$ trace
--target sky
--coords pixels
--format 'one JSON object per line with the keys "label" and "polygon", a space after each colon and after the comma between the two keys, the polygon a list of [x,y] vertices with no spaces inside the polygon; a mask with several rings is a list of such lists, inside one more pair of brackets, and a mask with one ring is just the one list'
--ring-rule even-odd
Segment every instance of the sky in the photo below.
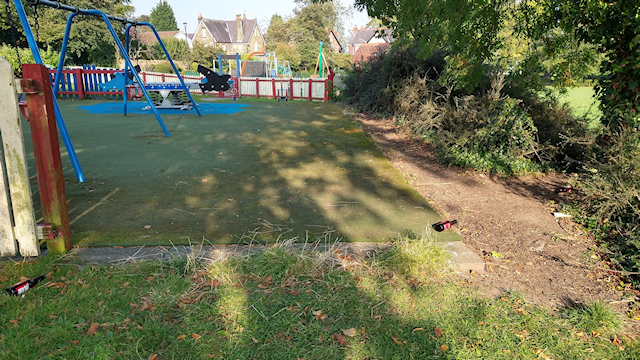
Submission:
{"label": "sky", "polygon": [[[265,32],[272,15],[277,14],[283,16],[287,16],[292,15],[295,4],[293,0],[247,0],[225,1],[179,0],[166,0],[172,8],[179,28],[184,31],[184,27],[183,23],[187,21],[187,32],[191,33],[195,31],[197,24],[198,13],[202,13],[203,18],[222,20],[234,20],[236,15],[246,13],[247,18],[256,18],[261,26],[261,30]],[[158,2],[158,0],[131,0],[131,5],[135,7],[135,16],[139,16],[144,14],[149,15],[152,9]],[[351,29],[355,26],[363,26],[367,24],[368,20],[368,16],[364,13],[353,9],[353,18],[346,20],[346,30]],[[341,3],[345,6],[353,7],[353,0],[342,0]]]}

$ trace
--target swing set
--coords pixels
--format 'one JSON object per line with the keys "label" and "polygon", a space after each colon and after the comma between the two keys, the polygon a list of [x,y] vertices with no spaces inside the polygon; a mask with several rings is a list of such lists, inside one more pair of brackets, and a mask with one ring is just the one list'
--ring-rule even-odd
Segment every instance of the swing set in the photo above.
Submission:
{"label": "swing set", "polygon": [[[71,12],[67,20],[66,28],[61,49],[60,56],[54,82],[52,86],[54,111],[57,125],[71,161],[74,171],[79,182],[85,182],[85,178],[62,116],[56,97],[59,86],[73,19],[78,15],[91,16],[101,18],[105,23],[113,39],[125,62],[124,76],[127,80],[131,75],[138,84],[143,84],[136,68],[132,63],[129,54],[130,29],[133,25],[135,31],[137,26],[147,26],[152,30],[156,37],[180,82],[177,86],[184,90],[192,104],[196,105],[189,90],[155,28],[152,24],[106,14],[98,9],[83,9],[47,0],[29,0],[29,4],[33,7],[36,15],[35,27],[37,32],[39,28],[37,13],[37,6],[40,5]],[[36,64],[44,65],[36,39],[33,33],[21,0],[12,0],[19,18]],[[144,86],[139,86],[163,131],[167,138],[170,134],[166,127],[151,97]],[[125,46],[121,43],[111,21],[116,21],[126,24]],[[124,104],[123,115],[127,113],[127,81],[123,81]],[[9,16],[12,33],[16,33],[13,22]],[[199,116],[202,116],[197,106],[193,106]],[[7,8],[9,0],[5,0]]]}

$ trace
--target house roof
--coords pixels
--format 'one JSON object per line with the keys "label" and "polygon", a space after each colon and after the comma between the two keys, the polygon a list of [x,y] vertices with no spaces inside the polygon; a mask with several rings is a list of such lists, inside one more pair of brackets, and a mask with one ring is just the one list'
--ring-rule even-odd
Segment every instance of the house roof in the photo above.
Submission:
{"label": "house roof", "polygon": [[[376,36],[377,29],[360,29],[355,33],[349,41],[348,44],[352,45],[365,44],[369,42],[373,38]],[[393,43],[394,39],[392,35],[392,31],[390,29],[382,30],[382,37],[381,37],[384,41],[388,43]]]}
{"label": "house roof", "polygon": [[385,51],[390,47],[390,43],[377,43],[375,44],[362,44],[355,53],[353,60],[354,63],[366,62],[367,61],[376,55]]}
{"label": "house roof", "polygon": [[203,17],[202,21],[213,37],[218,43],[247,43],[250,41],[252,33],[257,24],[257,19],[242,19],[241,21],[243,28],[243,39],[237,39],[237,20],[222,20],[204,19]]}

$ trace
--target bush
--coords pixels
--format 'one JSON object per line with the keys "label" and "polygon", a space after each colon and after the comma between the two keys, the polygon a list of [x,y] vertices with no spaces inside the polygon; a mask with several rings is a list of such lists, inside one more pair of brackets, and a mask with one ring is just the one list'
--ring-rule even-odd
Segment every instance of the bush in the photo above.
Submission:
{"label": "bush", "polygon": [[174,73],[173,69],[170,64],[166,63],[161,63],[159,64],[151,64],[147,65],[148,72],[149,71],[163,73],[169,74]]}
{"label": "bush", "polygon": [[[593,218],[595,223],[591,227],[599,230],[600,237],[607,243],[606,247],[613,263],[628,271],[640,273],[640,134],[634,129],[622,129],[617,132],[606,131],[599,139],[595,153],[598,159],[592,161],[592,171],[584,176],[582,182],[582,196],[578,205],[585,211],[585,218]],[[636,284],[640,284],[640,277],[636,274],[633,278]]]}
{"label": "bush", "polygon": [[439,158],[451,164],[507,175],[519,174],[536,171],[540,168],[529,159],[537,153],[537,146],[535,136],[536,130],[530,117],[518,101],[500,94],[504,78],[498,76],[493,83],[491,90],[478,99],[474,95],[462,96],[452,96],[450,87],[445,93],[439,92],[439,86],[434,81],[415,77],[400,90],[398,103],[401,121],[412,130],[414,134],[430,142]]}
{"label": "bush", "polygon": [[[589,138],[585,120],[573,117],[566,106],[560,106],[556,98],[542,98],[521,79],[500,77],[499,83],[488,77],[481,80],[475,88],[470,91],[442,86],[447,53],[443,51],[435,52],[427,59],[419,59],[417,46],[403,48],[392,47],[388,53],[376,56],[368,62],[353,67],[344,78],[345,87],[344,98],[360,110],[394,115],[400,124],[409,127],[414,135],[430,140],[441,160],[454,164],[507,175],[525,173],[539,170],[540,165],[552,161],[558,165],[574,164],[585,158],[593,139]],[[485,73],[501,74],[486,65]]]}
{"label": "bush", "polygon": [[[14,47],[4,44],[0,48],[0,56],[6,59],[13,67],[15,71],[20,71],[20,66],[16,52]],[[48,48],[47,51],[41,51],[41,56],[45,65],[52,67],[57,67],[59,59],[59,52],[54,51],[50,48]],[[35,63],[35,61],[30,48],[19,48],[20,58],[23,64],[31,64]]]}

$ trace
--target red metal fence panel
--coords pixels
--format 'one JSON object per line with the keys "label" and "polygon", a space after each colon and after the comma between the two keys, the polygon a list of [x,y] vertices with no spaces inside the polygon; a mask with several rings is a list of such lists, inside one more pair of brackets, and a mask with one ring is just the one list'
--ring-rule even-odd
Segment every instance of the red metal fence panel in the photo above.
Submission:
{"label": "red metal fence panel", "polygon": [[[334,73],[330,72],[329,77],[325,79],[312,78],[306,79],[245,78],[235,79],[234,88],[235,96],[244,97],[268,97],[277,98],[279,92],[290,99],[307,100],[330,101],[333,93],[333,83]],[[123,90],[116,90],[104,91],[100,90],[99,85],[108,82],[116,72],[120,72],[123,70],[111,69],[98,69],[94,66],[84,66],[83,68],[63,69],[58,91],[59,98],[122,99]],[[143,82],[178,82],[178,77],[174,74],[169,74],[140,72]],[[184,82],[200,82],[202,77],[196,76],[183,76]],[[51,68],[50,73],[52,84],[57,70]],[[218,93],[219,97],[231,97],[226,94]],[[190,92],[200,92],[200,89],[190,89]],[[318,88],[317,84],[322,84],[324,88]],[[262,83],[268,87],[261,87]]]}

